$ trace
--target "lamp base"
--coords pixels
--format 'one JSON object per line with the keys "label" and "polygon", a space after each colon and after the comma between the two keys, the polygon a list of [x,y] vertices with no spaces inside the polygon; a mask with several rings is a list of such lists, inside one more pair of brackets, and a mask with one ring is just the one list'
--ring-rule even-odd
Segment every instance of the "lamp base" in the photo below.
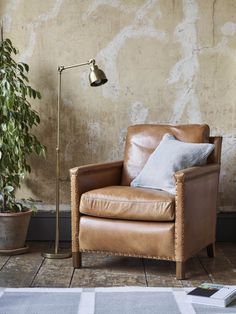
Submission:
{"label": "lamp base", "polygon": [[47,252],[45,252],[41,253],[42,256],[49,259],[61,259],[70,258],[72,256],[71,252],[66,252],[63,250],[58,250],[57,254],[55,251]]}

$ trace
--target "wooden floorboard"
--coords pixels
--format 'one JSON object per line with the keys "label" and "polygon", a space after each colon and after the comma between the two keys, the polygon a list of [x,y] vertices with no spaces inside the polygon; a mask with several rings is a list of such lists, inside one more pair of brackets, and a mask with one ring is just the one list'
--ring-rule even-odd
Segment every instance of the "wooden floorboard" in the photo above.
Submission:
{"label": "wooden floorboard", "polygon": [[[206,253],[206,250],[202,250],[198,255],[188,260],[186,264],[186,280],[176,280],[175,275],[175,262],[146,259],[128,257],[108,256],[92,253],[82,253],[82,268],[73,270],[71,258],[54,260],[42,257],[41,253],[46,251],[51,247],[51,243],[47,242],[34,242],[29,243],[30,249],[29,253],[16,256],[0,256],[0,287],[96,287],[125,286],[141,286],[192,287],[196,286],[203,282],[211,282],[236,285],[236,243],[217,243],[216,248],[216,258],[209,258]],[[69,249],[70,244],[65,242],[62,246]]]}

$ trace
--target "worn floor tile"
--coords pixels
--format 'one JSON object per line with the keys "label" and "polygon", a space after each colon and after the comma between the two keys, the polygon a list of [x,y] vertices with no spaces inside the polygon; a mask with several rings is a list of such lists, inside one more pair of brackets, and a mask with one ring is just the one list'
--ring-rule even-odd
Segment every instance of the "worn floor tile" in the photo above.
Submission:
{"label": "worn floor tile", "polygon": [[219,246],[220,252],[220,256],[224,256],[225,258],[232,267],[232,271],[235,275],[236,271],[236,243],[226,243],[222,242],[217,244],[218,248]]}
{"label": "worn floor tile", "polygon": [[138,274],[132,274],[124,272],[122,273],[115,273],[104,270],[92,269],[76,269],[72,280],[71,287],[101,287],[124,286],[146,286],[145,277],[144,273]]}
{"label": "worn floor tile", "polygon": [[72,261],[70,257],[66,259],[45,259],[32,284],[33,287],[69,287],[73,273]]}
{"label": "worn floor tile", "polygon": [[233,267],[233,271],[236,272],[236,256],[225,256],[225,257],[232,266]]}
{"label": "worn floor tile", "polygon": [[71,285],[73,287],[92,287],[101,286],[99,287],[122,286],[126,285],[129,286],[145,286],[146,284],[142,261],[142,260],[138,258],[134,258],[114,256],[107,256],[99,254],[91,253],[82,253],[82,268],[75,270],[73,278]]}
{"label": "worn floor tile", "polygon": [[235,285],[236,283],[236,274],[235,269],[228,259],[224,255],[220,255],[213,258],[200,257],[201,263],[206,270],[213,282],[218,283]]}
{"label": "worn floor tile", "polygon": [[181,281],[175,279],[175,262],[169,261],[150,259],[143,259],[145,271],[146,275],[147,285],[151,287],[156,286],[166,286],[181,287]]}
{"label": "worn floor tile", "polygon": [[236,241],[235,243],[231,243],[219,242],[218,244],[217,242],[217,247],[219,247],[219,248],[224,255],[228,257],[236,257]]}
{"label": "worn floor tile", "polygon": [[202,266],[198,257],[194,257],[187,260],[186,265],[186,279],[181,281],[183,282],[182,283],[183,287],[192,287],[197,286],[205,282],[211,282],[211,279],[206,271]]}
{"label": "worn floor tile", "polygon": [[0,254],[0,271],[1,269],[5,264],[7,262],[9,258],[9,256],[1,256]]}
{"label": "worn floor tile", "polygon": [[107,270],[107,271],[116,273],[123,272],[134,274],[135,273],[139,274],[139,273],[144,271],[143,266],[142,259],[133,257],[123,257],[111,255],[107,255],[94,253],[82,253],[82,266],[83,268],[100,269]]}
{"label": "worn floor tile", "polygon": [[[197,256],[202,257],[208,257],[207,253],[207,249],[206,248],[202,249],[199,253],[198,251]],[[222,250],[220,246],[219,247],[218,242],[215,247],[215,252],[216,256],[218,256],[222,254]]]}
{"label": "worn floor tile", "polygon": [[[30,249],[29,253],[10,257],[0,256],[0,287],[69,287],[95,287],[122,286],[126,285],[131,286],[169,286],[173,287],[190,286],[196,286],[203,282],[210,281],[226,284],[236,284],[236,243],[216,243],[216,258],[208,258],[205,250],[203,250],[195,257],[188,260],[186,264],[186,280],[181,281],[175,279],[175,262],[146,259],[112,256],[106,256],[101,254],[91,253],[82,253],[82,268],[73,270],[71,258],[55,260],[45,259],[41,256],[41,252],[46,252],[53,243],[35,242],[29,243]],[[66,248],[70,248],[70,243],[62,243],[61,247]]]}
{"label": "worn floor tile", "polygon": [[41,255],[41,249],[47,248],[49,244],[47,243],[34,243],[31,247],[29,252],[21,255],[11,256],[0,272],[0,287],[29,287],[31,284],[42,263],[43,259]]}

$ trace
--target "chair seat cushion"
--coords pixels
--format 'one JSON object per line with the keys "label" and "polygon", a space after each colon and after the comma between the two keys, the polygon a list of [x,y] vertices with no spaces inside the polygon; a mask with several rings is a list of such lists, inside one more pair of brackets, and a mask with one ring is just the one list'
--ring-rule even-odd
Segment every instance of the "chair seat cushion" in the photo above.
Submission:
{"label": "chair seat cushion", "polygon": [[175,217],[175,200],[174,195],[164,191],[144,188],[137,188],[126,186],[110,186],[104,188],[96,189],[82,194],[80,204],[80,212],[87,215],[97,217],[132,220],[155,221],[173,221]]}

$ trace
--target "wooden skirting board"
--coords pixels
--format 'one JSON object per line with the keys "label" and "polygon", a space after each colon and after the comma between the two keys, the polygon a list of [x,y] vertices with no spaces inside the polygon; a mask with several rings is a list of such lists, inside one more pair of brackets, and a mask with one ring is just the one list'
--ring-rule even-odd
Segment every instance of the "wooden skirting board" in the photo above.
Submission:
{"label": "wooden skirting board", "polygon": [[[32,241],[51,241],[55,239],[55,213],[51,212],[43,211],[38,211],[31,219],[27,240]],[[220,242],[236,242],[236,212],[229,213],[222,213],[218,214],[217,221],[216,240]],[[70,212],[66,211],[60,212],[60,241],[70,241],[71,237]]]}

